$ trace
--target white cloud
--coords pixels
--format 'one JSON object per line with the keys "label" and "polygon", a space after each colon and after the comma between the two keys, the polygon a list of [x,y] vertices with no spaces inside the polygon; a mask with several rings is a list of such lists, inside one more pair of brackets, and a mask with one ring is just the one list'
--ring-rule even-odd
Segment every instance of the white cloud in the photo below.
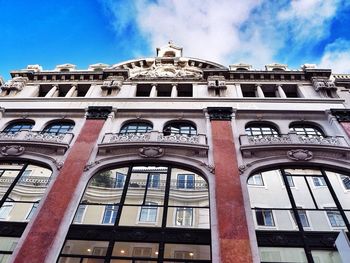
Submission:
{"label": "white cloud", "polygon": [[[176,44],[183,47],[185,56],[204,58],[226,65],[239,62],[247,62],[258,68],[279,58],[285,62],[292,56],[312,47],[320,40],[328,36],[331,22],[335,15],[342,0],[282,0],[278,1],[262,0],[247,0],[243,1],[229,0],[161,0],[155,1],[135,0],[130,8],[124,1],[102,0],[107,9],[113,13],[115,29],[117,33],[131,23],[136,24],[139,31],[149,43],[153,50],[157,47],[164,46],[170,39]],[[305,62],[300,60],[300,64]]]}
{"label": "white cloud", "polygon": [[279,12],[277,16],[281,24],[288,27],[292,36],[296,40],[301,41],[312,40],[314,41],[323,37],[329,33],[329,24],[331,20],[335,15],[337,10],[338,5],[340,4],[340,0],[293,0],[287,8]]}
{"label": "white cloud", "polygon": [[331,68],[333,73],[350,73],[350,41],[349,41],[342,39],[337,39],[337,40],[327,46],[318,66],[320,68]]}

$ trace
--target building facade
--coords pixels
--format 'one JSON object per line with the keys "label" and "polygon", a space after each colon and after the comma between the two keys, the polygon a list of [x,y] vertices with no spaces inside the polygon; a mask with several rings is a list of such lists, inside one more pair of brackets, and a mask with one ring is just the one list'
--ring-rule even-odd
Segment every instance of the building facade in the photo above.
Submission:
{"label": "building facade", "polygon": [[287,65],[277,64],[266,65],[265,70],[255,70],[249,64],[237,64],[227,67],[205,60],[183,57],[181,48],[169,44],[157,50],[156,57],[132,60],[110,66],[102,63],[92,65],[86,70],[77,70],[73,64],[58,65],[54,70],[44,70],[38,65],[29,65],[26,69],[11,72],[12,79],[1,83],[0,134],[0,262],[57,262],[62,263],[145,262],[291,262],[344,263],[344,249],[334,245],[339,233],[348,233],[350,217],[350,76],[333,74],[330,69],[317,69],[314,65],[306,64],[299,70],[289,70]]}

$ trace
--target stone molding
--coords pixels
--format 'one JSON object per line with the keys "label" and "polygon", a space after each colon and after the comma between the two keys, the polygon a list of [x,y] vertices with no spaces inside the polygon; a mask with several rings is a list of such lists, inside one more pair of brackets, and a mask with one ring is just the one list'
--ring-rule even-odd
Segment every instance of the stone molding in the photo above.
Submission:
{"label": "stone molding", "polygon": [[210,120],[215,120],[230,121],[232,117],[233,109],[230,107],[208,107],[207,110]]}
{"label": "stone molding", "polygon": [[331,109],[331,114],[335,116],[338,122],[350,122],[350,109]]}
{"label": "stone molding", "polygon": [[89,106],[87,110],[86,120],[87,119],[101,119],[106,120],[108,116],[111,112],[112,111],[112,107],[110,106]]}

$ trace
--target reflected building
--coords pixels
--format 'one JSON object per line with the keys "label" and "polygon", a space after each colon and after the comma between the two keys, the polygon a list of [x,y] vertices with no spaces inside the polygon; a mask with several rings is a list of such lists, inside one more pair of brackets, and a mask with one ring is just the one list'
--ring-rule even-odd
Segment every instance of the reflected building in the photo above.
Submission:
{"label": "reflected building", "polygon": [[228,67],[206,60],[184,57],[181,49],[170,43],[157,50],[156,57],[132,60],[113,65],[95,64],[83,71],[70,64],[59,65],[53,70],[45,70],[38,65],[30,65],[25,69],[11,72],[12,79],[6,82],[1,81],[0,152],[0,262],[118,263],[149,262],[244,262],[344,263],[345,248],[334,246],[340,232],[348,233],[350,226],[350,121],[349,98],[350,78],[346,75],[332,74],[330,69],[319,69],[307,63],[300,70],[292,70],[282,64],[269,64],[262,70],[256,70],[247,64],[235,64]]}

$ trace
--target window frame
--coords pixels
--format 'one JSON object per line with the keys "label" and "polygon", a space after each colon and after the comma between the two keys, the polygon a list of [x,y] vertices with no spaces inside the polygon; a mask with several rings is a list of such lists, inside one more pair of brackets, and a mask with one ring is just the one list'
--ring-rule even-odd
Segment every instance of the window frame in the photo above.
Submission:
{"label": "window frame", "polygon": [[[122,125],[122,126],[119,132],[119,134],[139,134],[148,133],[152,131],[153,130],[153,126],[152,123],[145,121],[130,121]],[[130,128],[132,125],[135,126],[135,130]],[[129,131],[130,130],[132,131]]]}
{"label": "window frame", "polygon": [[[264,122],[258,123],[260,122],[252,122],[254,123],[250,123],[246,124],[245,129],[245,135],[249,136],[258,137],[270,136],[275,137],[279,137],[280,135],[279,131],[276,126],[275,126],[272,124]],[[257,134],[253,134],[257,132],[259,133]]]}
{"label": "window frame", "polygon": [[[297,135],[302,136],[309,138],[314,138],[312,137],[321,138],[325,138],[326,136],[322,129],[315,125],[307,123],[291,123],[289,127],[289,132],[295,132]],[[313,129],[313,132],[312,132],[306,129]],[[302,129],[298,131],[296,129]],[[315,133],[314,135],[312,134]]]}
{"label": "window frame", "polygon": [[[36,122],[32,121],[28,121],[22,120],[24,121],[14,121],[10,123],[6,126],[2,132],[2,133],[11,134],[15,134],[22,131],[31,131]],[[19,127],[17,128],[13,128],[17,126]]]}
{"label": "window frame", "polygon": [[[71,133],[75,126],[75,124],[74,122],[66,121],[56,121],[48,123],[42,131],[41,133],[46,134],[59,135],[63,135]],[[69,128],[62,128],[66,126]],[[55,128],[53,127],[57,126],[57,128]]]}
{"label": "window frame", "polygon": [[176,135],[189,136],[187,137],[195,136],[198,134],[196,125],[190,122],[186,121],[172,121],[170,122],[169,122],[164,126],[163,131],[164,136]]}

